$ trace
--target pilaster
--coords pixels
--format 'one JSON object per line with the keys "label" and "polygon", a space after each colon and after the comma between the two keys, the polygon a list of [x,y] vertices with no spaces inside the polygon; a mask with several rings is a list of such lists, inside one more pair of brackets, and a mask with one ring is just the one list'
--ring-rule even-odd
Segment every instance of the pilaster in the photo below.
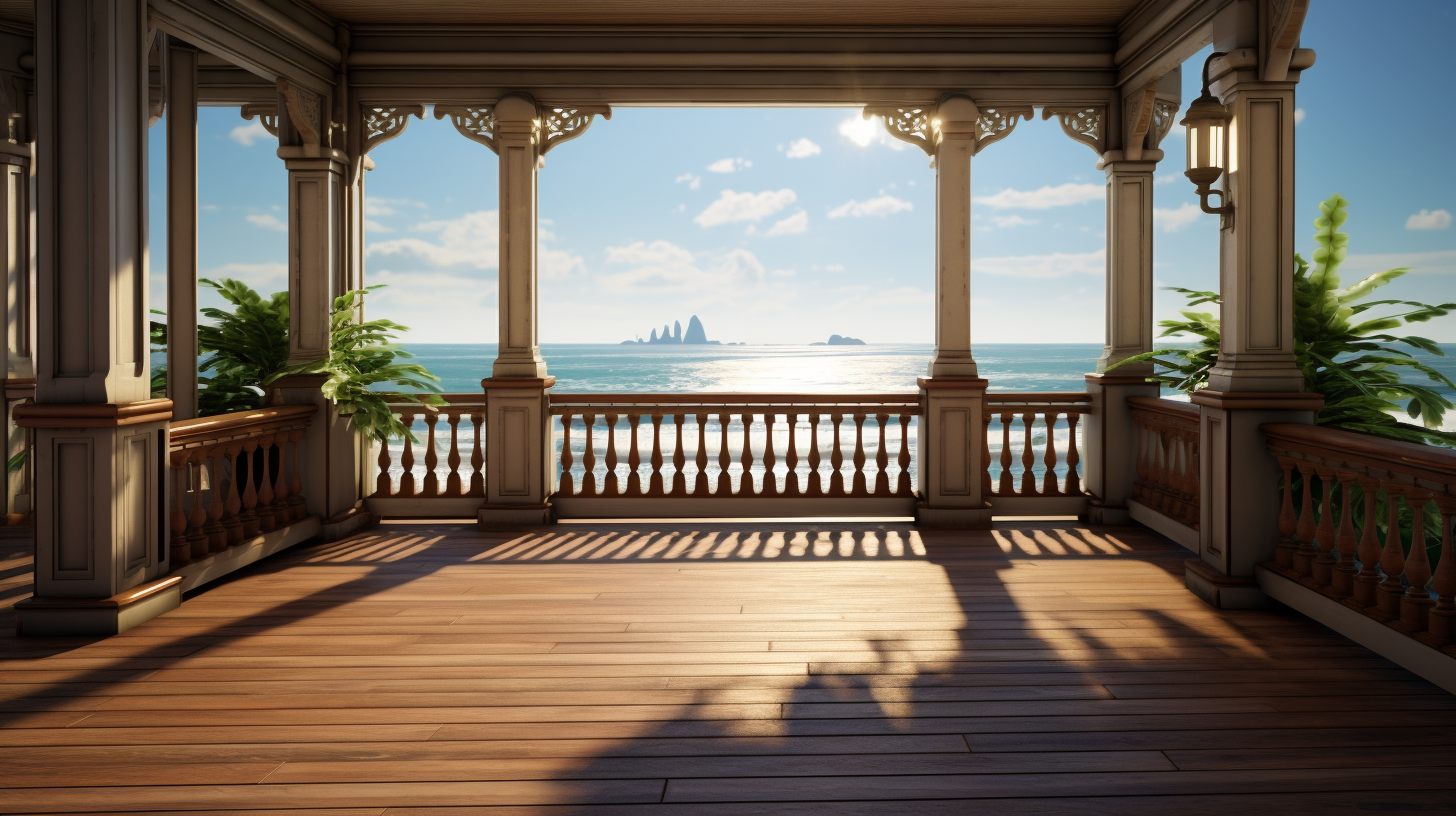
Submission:
{"label": "pilaster", "polygon": [[167,393],[173,404],[173,419],[189,419],[198,416],[197,257],[198,202],[197,197],[197,48],[168,36],[166,97],[167,201]]}
{"label": "pilaster", "polygon": [[975,377],[931,377],[918,380],[921,398],[917,448],[919,452],[917,523],[926,527],[989,528],[993,510],[983,494],[982,475],[986,463],[982,461],[982,440],[985,434],[984,405],[987,380]]}
{"label": "pilaster", "polygon": [[552,519],[549,499],[556,487],[552,425],[549,412],[549,390],[554,384],[554,378],[492,377],[482,381],[486,402],[486,499],[477,516],[482,528],[550,523]]}

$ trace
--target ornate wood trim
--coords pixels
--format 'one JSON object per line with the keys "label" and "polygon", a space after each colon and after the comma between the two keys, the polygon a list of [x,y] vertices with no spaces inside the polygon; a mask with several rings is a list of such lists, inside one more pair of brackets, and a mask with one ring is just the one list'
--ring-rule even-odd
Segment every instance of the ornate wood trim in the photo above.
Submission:
{"label": "ornate wood trim", "polygon": [[423,104],[413,105],[379,106],[365,106],[363,110],[364,144],[362,152],[366,154],[379,144],[397,137],[405,131],[410,115],[422,120],[426,111]]}
{"label": "ornate wood trim", "polygon": [[866,106],[861,114],[866,120],[878,116],[883,118],[883,125],[891,136],[920,148],[933,157],[936,151],[935,126],[935,108],[931,106]]}
{"label": "ornate wood trim", "polygon": [[976,152],[978,153],[988,145],[1009,136],[1014,129],[1019,118],[1030,120],[1035,113],[1032,107],[997,107],[981,108],[977,128]]}
{"label": "ornate wood trim", "polygon": [[[1106,107],[1090,107],[1070,108],[1049,106],[1043,108],[1041,117],[1044,121],[1055,116],[1066,135],[1088,146],[1100,156],[1105,151],[1106,133],[1105,123]],[[1156,91],[1156,84],[1148,86]]]}
{"label": "ornate wood trim", "polygon": [[476,106],[435,105],[434,110],[434,117],[439,120],[449,116],[453,125],[460,134],[487,147],[494,152],[498,152],[494,141],[495,127],[494,104],[484,104]]}
{"label": "ornate wood trim", "polygon": [[255,104],[241,105],[240,114],[244,120],[250,121],[257,117],[267,132],[277,138],[279,134],[279,115],[277,105]]}

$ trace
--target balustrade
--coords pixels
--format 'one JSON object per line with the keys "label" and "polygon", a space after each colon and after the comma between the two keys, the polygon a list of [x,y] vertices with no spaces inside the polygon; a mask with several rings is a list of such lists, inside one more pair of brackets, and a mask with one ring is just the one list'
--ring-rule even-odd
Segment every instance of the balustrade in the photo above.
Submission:
{"label": "balustrade", "polygon": [[223,552],[251,538],[292,524],[308,516],[299,469],[299,445],[317,407],[310,405],[288,405],[174,422],[170,430],[171,503],[169,547],[170,565],[175,569]]}
{"label": "balustrade", "polygon": [[[482,394],[444,394],[447,405],[430,408],[414,403],[393,404],[391,408],[413,435],[379,445],[375,486],[371,499],[454,498],[485,496],[485,457],[484,453],[485,407]],[[470,469],[462,474],[462,466]]]}
{"label": "balustrade", "polygon": [[1456,520],[1456,451],[1313,426],[1278,424],[1263,426],[1269,449],[1282,468],[1282,499],[1275,561],[1262,565],[1426,643],[1456,653],[1456,558],[1452,557],[1453,524]]}
{"label": "balustrade", "polygon": [[1080,472],[1081,446],[1078,431],[1081,417],[1091,411],[1091,396],[1085,393],[1026,393],[988,392],[986,396],[985,433],[982,442],[982,458],[986,465],[982,474],[983,493],[989,497],[1083,497]]}
{"label": "balustrade", "polygon": [[1192,530],[1198,531],[1200,520],[1199,451],[1199,410],[1189,403],[1151,397],[1129,397],[1127,401],[1134,421],[1138,428],[1136,462],[1137,477],[1133,484],[1132,499],[1145,507],[1163,515]]}

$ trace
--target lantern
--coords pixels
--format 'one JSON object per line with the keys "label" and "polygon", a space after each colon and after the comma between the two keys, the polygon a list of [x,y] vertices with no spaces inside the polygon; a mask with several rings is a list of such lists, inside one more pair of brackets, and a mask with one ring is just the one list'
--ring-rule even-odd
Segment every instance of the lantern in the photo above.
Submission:
{"label": "lantern", "polygon": [[[1225,56],[1221,51],[1209,56],[1203,70],[1203,88],[1201,96],[1191,103],[1181,123],[1186,128],[1187,154],[1187,169],[1185,174],[1196,186],[1202,211],[1212,214],[1228,215],[1232,213],[1232,205],[1226,203],[1224,190],[1215,190],[1212,186],[1225,173],[1228,150],[1228,132],[1232,114],[1210,93],[1208,78],[1209,66],[1214,58]],[[1211,193],[1219,196],[1221,207],[1211,207],[1207,201]]]}

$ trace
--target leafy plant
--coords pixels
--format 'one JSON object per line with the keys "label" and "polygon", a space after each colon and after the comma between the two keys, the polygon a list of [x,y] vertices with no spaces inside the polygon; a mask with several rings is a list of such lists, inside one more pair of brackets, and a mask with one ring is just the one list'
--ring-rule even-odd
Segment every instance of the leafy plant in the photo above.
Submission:
{"label": "leafy plant", "polygon": [[[1405,324],[1420,323],[1456,310],[1456,302],[1431,305],[1410,300],[1365,300],[1374,291],[1408,272],[1403,268],[1380,271],[1342,290],[1338,269],[1346,256],[1348,235],[1338,230],[1348,217],[1348,202],[1337,193],[1320,204],[1313,266],[1296,254],[1294,284],[1295,356],[1308,390],[1325,396],[1325,406],[1316,416],[1316,424],[1406,441],[1456,446],[1456,433],[1439,429],[1446,411],[1456,410],[1456,404],[1429,385],[1403,380],[1404,373],[1422,373],[1431,384],[1456,391],[1456,383],[1418,359],[1407,348],[1443,356],[1441,348],[1428,338],[1390,334]],[[1135,356],[1121,363],[1152,361],[1164,370],[1149,378],[1190,394],[1207,386],[1209,372],[1216,362],[1221,328],[1216,315],[1190,310],[1181,311],[1182,320],[1162,320],[1163,335],[1194,335],[1193,346],[1160,349]],[[1189,308],[1220,301],[1215,292],[1173,289],[1187,296]],[[1374,307],[1395,307],[1395,313],[1379,317],[1361,317]],[[1421,424],[1403,421],[1392,415],[1401,410]]]}
{"label": "leafy plant", "polygon": [[[388,405],[404,401],[416,402],[431,409],[446,403],[439,395],[439,379],[420,364],[400,362],[413,356],[392,343],[397,333],[409,328],[385,319],[362,321],[356,319],[365,293],[383,287],[374,286],[347,292],[334,300],[331,316],[329,353],[324,359],[285,369],[281,374],[324,373],[330,377],[321,389],[324,396],[335,401],[339,415],[349,417],[355,429],[377,442],[413,435]],[[408,390],[389,389],[390,385]]]}
{"label": "leafy plant", "polygon": [[[149,330],[151,349],[151,354],[166,353],[168,343],[167,324],[152,319],[149,323]],[[167,368],[166,363],[152,368],[150,380],[150,393],[152,398],[166,398],[168,391]],[[165,316],[164,312],[151,308],[150,313],[157,315]]]}
{"label": "leafy plant", "polygon": [[200,363],[199,413],[209,415],[254,409],[262,404],[266,386],[283,374],[289,355],[288,331],[289,317],[288,292],[278,292],[265,299],[241,281],[225,278],[218,281],[203,279],[198,284],[211,288],[234,307],[232,311],[211,307],[200,309],[201,314],[214,322],[198,326],[199,351],[210,355]]}

